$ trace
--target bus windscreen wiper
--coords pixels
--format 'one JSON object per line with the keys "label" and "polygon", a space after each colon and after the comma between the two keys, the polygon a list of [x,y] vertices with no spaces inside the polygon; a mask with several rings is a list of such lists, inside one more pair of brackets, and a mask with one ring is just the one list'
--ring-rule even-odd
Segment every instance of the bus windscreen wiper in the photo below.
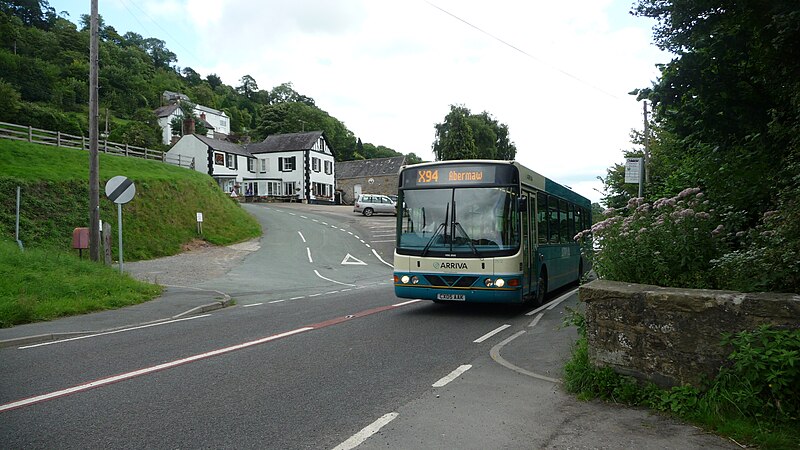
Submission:
{"label": "bus windscreen wiper", "polygon": [[[454,229],[460,230],[461,234],[465,237],[467,242],[471,248],[474,255],[477,256],[479,255],[477,249],[473,243],[472,239],[469,236],[465,230],[460,224],[459,222],[454,222]],[[455,239],[455,234],[454,237]]]}
{"label": "bus windscreen wiper", "polygon": [[436,229],[433,235],[429,240],[424,248],[422,252],[422,257],[426,256],[430,248],[434,241],[440,233],[444,230],[445,240],[447,235],[446,231],[446,227],[449,217],[449,208],[450,206],[448,202],[446,209],[446,212],[444,220]]}

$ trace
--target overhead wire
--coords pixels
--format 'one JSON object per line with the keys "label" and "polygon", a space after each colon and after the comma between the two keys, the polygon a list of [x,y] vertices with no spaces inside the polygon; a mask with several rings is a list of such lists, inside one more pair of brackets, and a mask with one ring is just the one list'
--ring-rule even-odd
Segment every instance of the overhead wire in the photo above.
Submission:
{"label": "overhead wire", "polygon": [[516,51],[532,59],[545,66],[589,87],[615,99],[621,100],[621,98],[585,80],[541,59],[487,31],[474,24],[427,0],[423,0],[428,5],[444,13],[487,36]]}

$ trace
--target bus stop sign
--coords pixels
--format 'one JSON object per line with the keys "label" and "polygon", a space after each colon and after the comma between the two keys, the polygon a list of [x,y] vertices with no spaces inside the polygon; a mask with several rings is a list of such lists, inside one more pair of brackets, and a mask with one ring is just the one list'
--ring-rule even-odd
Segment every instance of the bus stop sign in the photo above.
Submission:
{"label": "bus stop sign", "polygon": [[105,192],[108,199],[117,204],[124,204],[130,202],[133,198],[136,191],[134,183],[125,176],[115,176],[108,181],[105,187]]}

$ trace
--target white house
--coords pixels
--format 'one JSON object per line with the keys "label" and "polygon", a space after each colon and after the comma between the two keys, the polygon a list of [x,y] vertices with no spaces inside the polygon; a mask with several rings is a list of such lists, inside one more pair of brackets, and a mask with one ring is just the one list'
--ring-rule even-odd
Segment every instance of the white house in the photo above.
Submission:
{"label": "white house", "polygon": [[[181,107],[181,101],[189,101],[185,95],[171,92],[166,90],[163,95],[170,102],[168,105],[160,107],[154,111],[157,118],[158,123],[162,130],[162,143],[168,145],[172,142],[173,134],[172,121],[176,118],[183,119],[183,111]],[[221,139],[225,139],[230,133],[230,119],[224,111],[221,111],[201,105],[194,105],[194,115],[199,118],[203,125],[207,130],[206,136],[210,138]]]}
{"label": "white house", "polygon": [[306,132],[268,136],[263,142],[249,144],[246,149],[255,159],[256,169],[255,174],[251,172],[244,177],[244,193],[259,196],[289,196],[308,203],[324,203],[333,202],[335,181],[334,166],[334,152],[322,131]]}
{"label": "white house", "polygon": [[239,145],[233,143],[196,134],[182,136],[180,140],[166,153],[170,156],[184,158],[194,158],[196,170],[210,175],[216,180],[225,193],[230,193],[236,186],[238,195],[243,195],[242,184],[245,177],[255,173],[255,160],[246,149]]}

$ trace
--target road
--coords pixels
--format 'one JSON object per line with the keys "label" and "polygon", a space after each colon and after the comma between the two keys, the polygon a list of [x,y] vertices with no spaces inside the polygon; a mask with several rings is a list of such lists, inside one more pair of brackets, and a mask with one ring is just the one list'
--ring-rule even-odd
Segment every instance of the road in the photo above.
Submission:
{"label": "road", "polygon": [[[196,448],[350,448],[362,442],[361,448],[528,448],[580,444],[575,427],[597,425],[599,419],[568,412],[578,404],[561,392],[556,379],[575,333],[560,327],[564,307],[577,301],[568,291],[552,309],[531,310],[487,305],[443,305],[395,298],[391,281],[392,217],[359,217],[346,209],[303,205],[245,205],[265,226],[261,248],[224,276],[197,282],[197,287],[227,292],[236,302],[236,306],[163,324],[33,346],[0,349],[0,445],[4,448]],[[525,360],[522,367],[502,356],[512,350]],[[582,441],[591,447],[597,436],[588,436]],[[554,398],[558,401],[560,412],[552,412]]]}

